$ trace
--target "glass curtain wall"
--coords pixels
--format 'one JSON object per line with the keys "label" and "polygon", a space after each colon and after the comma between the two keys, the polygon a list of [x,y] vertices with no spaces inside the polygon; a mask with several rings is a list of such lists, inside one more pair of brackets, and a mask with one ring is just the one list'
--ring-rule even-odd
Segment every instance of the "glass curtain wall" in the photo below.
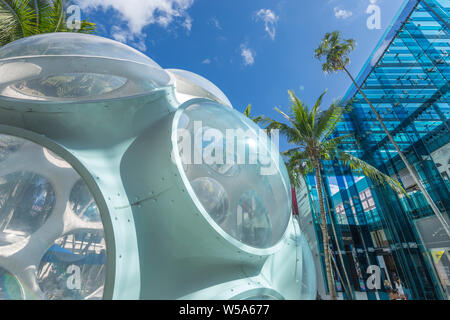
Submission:
{"label": "glass curtain wall", "polygon": [[[334,224],[342,252],[332,251],[336,258],[341,253],[347,266],[353,291],[363,298],[374,299],[387,299],[387,291],[384,285],[386,279],[391,285],[399,279],[409,299],[448,299],[450,295],[449,272],[450,267],[449,238],[442,227],[366,102],[353,85],[345,95],[345,100],[353,99],[354,108],[337,127],[334,137],[354,132],[355,138],[345,140],[340,147],[363,159],[401,182],[407,191],[408,197],[396,194],[389,188],[375,184],[367,178],[349,170],[335,162],[323,163],[324,192],[327,197],[326,205]],[[449,130],[450,116],[449,93],[450,63],[450,2],[445,0],[410,0],[405,2],[397,17],[358,76],[357,81],[379,113],[394,139],[418,173],[425,187],[444,216],[448,219],[450,210],[449,170],[450,160],[450,134]],[[381,271],[381,290],[367,289],[368,265],[377,265]],[[312,196],[312,207],[318,209],[316,186],[314,175],[310,175],[307,179]],[[331,236],[331,221],[327,221],[329,225]],[[337,282],[338,291],[341,285]]]}

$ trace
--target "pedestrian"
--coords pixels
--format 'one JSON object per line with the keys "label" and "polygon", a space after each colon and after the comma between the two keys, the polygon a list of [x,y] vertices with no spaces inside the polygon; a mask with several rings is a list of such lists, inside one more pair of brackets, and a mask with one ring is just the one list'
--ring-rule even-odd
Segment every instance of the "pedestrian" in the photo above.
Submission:
{"label": "pedestrian", "polygon": [[392,288],[392,287],[389,281],[389,280],[386,279],[384,282],[384,287],[387,293],[388,292],[393,289]]}
{"label": "pedestrian", "polygon": [[392,300],[402,300],[402,299],[399,294],[397,290],[395,289],[390,289],[389,294],[389,299]]}
{"label": "pedestrian", "polygon": [[403,287],[401,283],[400,279],[397,279],[395,282],[395,288],[397,291],[399,295],[402,300],[406,300],[406,298]]}

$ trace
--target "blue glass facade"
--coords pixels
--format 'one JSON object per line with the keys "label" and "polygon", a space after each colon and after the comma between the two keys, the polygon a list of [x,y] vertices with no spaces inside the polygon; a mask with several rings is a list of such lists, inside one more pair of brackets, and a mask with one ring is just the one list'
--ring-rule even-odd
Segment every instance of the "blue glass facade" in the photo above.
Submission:
{"label": "blue glass facade", "polygon": [[[381,269],[382,282],[400,279],[410,299],[446,299],[450,298],[449,271],[449,253],[450,241],[437,219],[368,105],[353,85],[346,94],[345,100],[354,99],[354,108],[337,127],[335,137],[354,132],[355,137],[347,140],[341,147],[402,182],[409,196],[398,195],[384,186],[378,185],[335,162],[324,163],[323,173],[327,208],[335,228],[337,239],[333,237],[331,243],[336,261],[341,253],[353,292],[364,292],[368,299],[387,299],[386,290],[370,290],[366,285],[368,265],[378,265]],[[396,18],[357,77],[357,82],[375,107],[400,148],[417,171],[428,192],[445,217],[449,218],[450,206],[449,177],[450,139],[449,125],[450,111],[449,99],[450,57],[450,0],[410,0],[405,2]],[[317,193],[315,189],[315,177],[307,176],[313,211],[318,212]],[[339,291],[341,278],[335,272],[335,279]],[[343,276],[342,266],[338,262],[339,273]],[[320,238],[319,228],[316,220],[317,234]]]}

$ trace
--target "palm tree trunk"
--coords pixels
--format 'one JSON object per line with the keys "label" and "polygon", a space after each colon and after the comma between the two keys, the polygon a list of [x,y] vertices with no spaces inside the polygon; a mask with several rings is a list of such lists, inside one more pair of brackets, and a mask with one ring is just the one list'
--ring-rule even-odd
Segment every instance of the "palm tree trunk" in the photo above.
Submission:
{"label": "palm tree trunk", "polygon": [[320,213],[320,225],[322,233],[322,238],[324,250],[324,256],[325,264],[327,279],[330,295],[331,300],[336,300],[336,294],[335,285],[333,279],[330,255],[329,243],[329,239],[327,227],[327,223],[324,202],[323,196],[319,161],[315,159],[313,161],[315,169],[316,181],[317,190],[319,199]]}
{"label": "palm tree trunk", "polygon": [[442,214],[425,188],[416,171],[408,161],[403,153],[400,149],[387,128],[384,123],[382,119],[366,95],[362,90],[346,67],[341,65],[343,69],[347,74],[350,78],[357,89],[361,94],[369,105],[371,109],[375,115],[378,121],[384,130],[390,141],[394,146],[397,152],[404,163],[409,172],[420,189],[422,193],[431,207],[434,213],[443,226],[444,229],[450,238],[450,230],[448,225],[445,219]]}
{"label": "palm tree trunk", "polygon": [[[355,300],[354,299],[353,293],[351,285],[346,269],[343,259],[340,246],[336,232],[333,219],[331,216],[331,211],[330,212],[330,218],[331,226],[334,238],[336,243],[336,247],[338,251],[340,260],[345,277],[346,284],[343,288],[347,287],[346,291],[348,296],[351,300]],[[331,207],[327,197],[326,196],[328,207],[331,209]]]}

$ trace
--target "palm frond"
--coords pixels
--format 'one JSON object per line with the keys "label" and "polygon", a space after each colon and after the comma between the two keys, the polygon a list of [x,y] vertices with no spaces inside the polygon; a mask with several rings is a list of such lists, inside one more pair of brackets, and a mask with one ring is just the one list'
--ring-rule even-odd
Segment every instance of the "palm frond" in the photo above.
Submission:
{"label": "palm frond", "polygon": [[[304,132],[301,131],[301,128],[298,128],[298,123],[284,112],[277,108],[275,108],[276,111],[280,113],[283,117],[289,121],[292,126],[293,127],[289,127],[290,130],[288,131],[292,131],[293,130],[296,134],[297,135],[292,137],[292,138],[299,137],[303,137],[305,136]],[[276,129],[282,130],[283,127],[284,129],[286,125],[281,123],[280,122],[278,126]],[[294,142],[299,139],[293,139],[292,141]]]}
{"label": "palm frond", "polygon": [[249,118],[250,118],[250,117],[252,106],[250,103],[246,108],[244,112],[244,115]]}
{"label": "palm frond", "polygon": [[335,138],[324,141],[320,144],[320,149],[321,153],[331,153],[335,151],[344,140],[355,137],[354,134],[349,134],[341,136]]}
{"label": "palm frond", "polygon": [[81,25],[79,30],[76,31],[79,33],[94,33],[96,30],[96,24],[88,21],[87,20],[83,20],[82,22],[81,20]]}
{"label": "palm frond", "polygon": [[386,183],[393,189],[397,192],[407,194],[405,190],[400,183],[396,180],[385,174],[381,172],[377,169],[366,162],[350,154],[340,150],[336,150],[336,159],[340,161],[346,166],[353,170],[358,171],[362,173],[373,180],[382,183]]}
{"label": "palm frond", "polygon": [[310,113],[310,121],[312,124],[312,128],[314,132],[316,124],[318,122],[317,119],[317,113],[322,104],[323,99],[328,90],[326,89],[318,99],[315,104]]}
{"label": "palm frond", "polygon": [[304,146],[300,146],[293,148],[280,153],[284,156],[286,156],[291,157],[296,153],[300,151],[300,149],[304,149]]}
{"label": "palm frond", "polygon": [[323,71],[327,73],[340,71],[341,70],[350,63],[350,59],[349,55],[354,49],[356,45],[355,40],[351,39],[343,40],[340,31],[335,31],[331,33],[326,33],[322,41],[319,46],[315,51],[315,57],[319,60],[326,59],[322,66]]}
{"label": "palm frond", "polygon": [[10,42],[36,33],[35,22],[35,14],[33,9],[29,6],[30,0],[0,0],[0,46]]}
{"label": "palm frond", "polygon": [[309,115],[310,114],[308,106],[304,102],[297,98],[293,91],[289,90],[288,92],[292,103],[290,110],[295,120],[295,124],[298,129],[302,132],[304,136],[311,136],[312,126],[311,121]]}
{"label": "palm frond", "polygon": [[301,185],[301,181],[308,173],[313,171],[313,166],[311,161],[308,156],[307,152],[303,151],[295,151],[293,150],[288,161],[287,160],[286,165],[291,183],[294,187],[298,187]]}
{"label": "palm frond", "polygon": [[282,136],[283,134],[287,139],[289,143],[297,143],[297,144],[301,142],[303,138],[297,128],[293,127],[290,126],[284,123],[273,120],[265,117],[261,117],[261,119],[259,123],[267,124],[266,125],[264,129],[268,132],[272,130],[278,130]]}
{"label": "palm frond", "polygon": [[324,139],[330,135],[335,129],[337,125],[342,119],[342,117],[345,111],[345,108],[341,106],[339,102],[333,102],[329,108],[324,112],[321,115],[318,119],[318,122],[315,128],[314,133],[314,137],[320,141]]}

